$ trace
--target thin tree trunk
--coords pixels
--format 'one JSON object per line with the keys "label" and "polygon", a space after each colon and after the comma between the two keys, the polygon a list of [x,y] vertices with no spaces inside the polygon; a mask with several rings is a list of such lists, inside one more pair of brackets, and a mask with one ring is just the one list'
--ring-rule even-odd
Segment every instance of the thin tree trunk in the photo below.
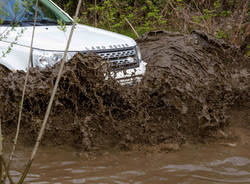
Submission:
{"label": "thin tree trunk", "polygon": [[1,125],[2,127],[1,122],[1,118],[0,120],[0,184],[2,184],[2,182],[3,176],[2,178],[3,174],[3,159],[2,161],[3,155],[3,145],[2,147],[3,143],[3,139]]}
{"label": "thin tree trunk", "polygon": [[97,4],[96,0],[95,1],[94,3],[96,4],[94,4],[95,8],[95,27],[97,27],[97,6],[96,8]]}
{"label": "thin tree trunk", "polygon": [[18,184],[22,184],[24,181],[30,169],[35,157],[37,152],[42,138],[45,130],[48,119],[51,109],[54,99],[56,93],[60,80],[61,76],[63,71],[64,65],[69,48],[72,38],[74,30],[76,25],[77,19],[82,2],[82,0],[79,0],[74,19],[74,23],[73,23],[69,37],[66,48],[64,54],[64,56],[61,62],[60,68],[58,74],[55,85],[52,92],[51,96],[46,112],[41,128],[35,145],[34,147],[30,158],[22,176],[19,181]]}
{"label": "thin tree trunk", "polygon": [[125,19],[126,21],[130,26],[134,32],[137,37],[138,39],[139,37],[139,35],[135,29],[126,17]]}
{"label": "thin tree trunk", "polygon": [[85,0],[82,0],[82,11],[86,11],[86,5]]}
{"label": "thin tree trunk", "polygon": [[[12,179],[8,169],[7,170],[7,166],[4,160],[5,159],[2,159],[2,163],[5,171],[5,177],[6,175],[9,180],[10,184],[14,184],[13,180]],[[5,182],[6,176],[3,181]]]}
{"label": "thin tree trunk", "polygon": [[9,180],[10,184],[14,184],[8,171],[6,168],[6,166],[5,162],[3,158],[3,141],[2,128],[2,124],[0,119],[0,184],[5,183],[5,180],[3,178],[3,173],[4,169],[5,169],[6,174]]}
{"label": "thin tree trunk", "polygon": [[13,148],[9,158],[9,161],[7,166],[7,170],[9,170],[13,157],[16,147],[20,130],[21,121],[23,108],[23,104],[25,96],[29,74],[31,64],[32,52],[35,31],[37,18],[38,2],[40,0],[36,0],[36,7],[34,21],[32,36],[31,41],[30,47],[30,51],[28,65],[27,72],[25,78],[25,80],[22,93],[22,98],[21,98],[19,114],[18,118],[17,129],[15,137],[14,142]]}

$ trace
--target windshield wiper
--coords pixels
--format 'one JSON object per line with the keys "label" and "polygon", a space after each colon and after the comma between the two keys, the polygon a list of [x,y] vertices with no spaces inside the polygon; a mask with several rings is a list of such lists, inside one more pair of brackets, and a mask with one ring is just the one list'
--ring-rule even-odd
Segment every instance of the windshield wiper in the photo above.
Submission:
{"label": "windshield wiper", "polygon": [[[11,25],[20,24],[24,26],[25,25],[32,25],[34,24],[34,20],[30,20],[16,21],[15,21],[6,20],[2,22],[2,25],[0,22],[0,26],[3,25]],[[50,19],[38,19],[36,22],[38,26],[41,25],[59,25],[58,21]],[[72,22],[65,22],[65,25],[72,25]]]}
{"label": "windshield wiper", "polygon": [[46,19],[41,19],[37,20],[38,23],[47,24],[54,24],[58,25],[58,22],[56,20]]}
{"label": "windshield wiper", "polygon": [[5,25],[10,26],[14,27],[19,25],[17,21],[5,20],[1,22],[0,21],[0,26],[7,26]]}
{"label": "windshield wiper", "polygon": [[[38,23],[49,24],[54,24],[59,25],[60,24],[57,20],[47,19],[41,19],[37,20]],[[68,25],[72,25],[72,22],[63,22],[63,24]]]}
{"label": "windshield wiper", "polygon": [[[56,20],[46,19],[39,19],[36,21],[37,25],[43,24],[41,25],[58,25],[58,22]],[[34,20],[24,20],[19,22],[22,24],[29,24],[33,25],[34,24]]]}
{"label": "windshield wiper", "polygon": [[0,21],[0,25],[12,25],[14,22],[13,21],[5,20],[1,22]]}
{"label": "windshield wiper", "polygon": [[70,22],[65,22],[65,25],[72,25],[74,23]]}

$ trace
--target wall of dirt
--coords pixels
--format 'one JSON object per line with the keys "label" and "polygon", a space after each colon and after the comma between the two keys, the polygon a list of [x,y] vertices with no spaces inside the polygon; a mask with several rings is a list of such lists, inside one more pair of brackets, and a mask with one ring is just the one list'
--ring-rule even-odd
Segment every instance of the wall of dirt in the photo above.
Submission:
{"label": "wall of dirt", "polygon": [[[112,79],[106,80],[103,74],[107,67],[99,57],[91,54],[86,56],[78,54],[66,64],[46,130],[45,136],[42,143],[56,145],[70,145],[87,150],[92,150],[97,148],[116,147],[120,149],[128,149],[131,144],[144,144],[153,145],[162,143],[175,142],[183,143],[188,140],[197,141],[203,141],[212,136],[218,129],[222,129],[228,125],[232,108],[241,107],[250,112],[250,61],[244,57],[240,49],[223,42],[201,32],[197,31],[190,35],[185,35],[169,32],[159,31],[146,34],[138,40],[144,59],[148,63],[147,72],[142,83],[132,87],[122,86]],[[55,81],[59,65],[42,70],[36,68],[31,70],[24,105],[24,111],[22,119],[21,132],[22,140],[28,144],[34,142],[36,138],[45,113],[52,88]],[[17,121],[19,104],[25,76],[24,72],[5,74],[0,69],[0,117],[3,123],[4,135],[10,138],[14,136]]]}
{"label": "wall of dirt", "polygon": [[[239,109],[243,112],[250,113],[250,64],[249,59],[244,56],[244,51],[242,48],[229,44],[223,40],[217,39],[200,31],[195,31],[190,35],[185,35],[177,33],[161,31],[156,31],[145,35],[138,40],[145,60],[148,64],[146,77],[147,85],[155,90],[157,98],[156,102],[160,101],[164,101],[163,103],[173,107],[178,110],[173,116],[181,115],[181,128],[186,128],[186,132],[190,135],[201,138],[212,136],[218,129],[223,128],[232,122],[231,112]],[[249,118],[242,118],[240,123],[245,125],[250,123]]]}

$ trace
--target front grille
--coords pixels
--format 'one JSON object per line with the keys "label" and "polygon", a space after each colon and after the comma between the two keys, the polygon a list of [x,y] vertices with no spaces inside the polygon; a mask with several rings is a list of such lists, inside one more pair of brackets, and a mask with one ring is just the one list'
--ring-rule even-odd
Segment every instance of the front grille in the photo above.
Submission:
{"label": "front grille", "polygon": [[114,70],[124,70],[139,67],[139,60],[137,56],[136,48],[134,46],[133,48],[129,48],[113,50],[109,50],[97,52],[97,54],[103,58],[104,59],[109,61],[110,63],[111,68]]}

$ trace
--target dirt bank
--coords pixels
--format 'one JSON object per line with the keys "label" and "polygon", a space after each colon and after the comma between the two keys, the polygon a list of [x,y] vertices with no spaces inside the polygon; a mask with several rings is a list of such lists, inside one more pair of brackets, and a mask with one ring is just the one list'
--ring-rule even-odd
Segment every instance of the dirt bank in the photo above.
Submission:
{"label": "dirt bank", "polygon": [[[46,131],[42,144],[65,145],[70,145],[89,150],[108,147],[116,147],[120,149],[129,149],[131,144],[155,145],[163,143],[175,142],[182,143],[189,140],[196,141],[203,141],[214,136],[217,131],[226,127],[230,122],[230,113],[236,106],[250,112],[250,63],[243,55],[240,49],[198,31],[188,35],[160,31],[147,34],[138,40],[144,59],[148,64],[147,73],[142,84],[133,87],[121,86],[114,80],[105,80],[103,73],[105,67],[99,57],[91,55],[85,57],[79,54],[70,61],[66,65]],[[57,74],[58,65],[52,68],[43,70],[32,69],[24,105],[21,134],[23,140],[28,144],[35,141],[44,115],[51,90]],[[20,72],[3,75],[0,80],[0,116],[3,122],[4,133],[10,137],[14,135],[17,119],[18,108],[21,96],[21,92],[25,74]],[[246,119],[246,124],[250,122]]]}

